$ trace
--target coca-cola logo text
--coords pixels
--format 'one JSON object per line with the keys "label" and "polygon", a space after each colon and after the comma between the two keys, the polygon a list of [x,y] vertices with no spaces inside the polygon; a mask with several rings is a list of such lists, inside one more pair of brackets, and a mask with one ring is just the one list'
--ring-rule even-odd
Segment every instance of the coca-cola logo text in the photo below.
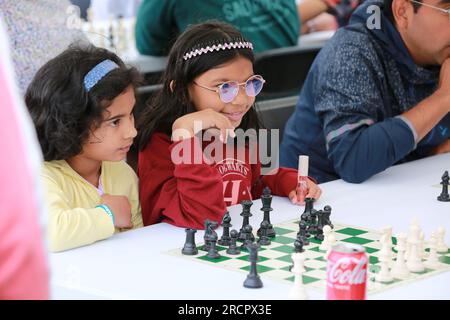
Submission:
{"label": "coca-cola logo text", "polygon": [[366,276],[366,270],[365,268],[367,261],[365,257],[359,259],[352,257],[343,257],[338,260],[331,266],[329,271],[328,280],[333,283],[344,284],[360,284],[365,282]]}

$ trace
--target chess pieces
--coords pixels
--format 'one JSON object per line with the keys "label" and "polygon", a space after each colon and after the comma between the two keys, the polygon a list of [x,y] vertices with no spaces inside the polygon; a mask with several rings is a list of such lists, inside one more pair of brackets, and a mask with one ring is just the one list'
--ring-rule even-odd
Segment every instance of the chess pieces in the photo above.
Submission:
{"label": "chess pieces", "polygon": [[299,253],[301,253],[305,251],[303,248],[304,244],[303,240],[301,238],[297,238],[294,243],[294,252]]}
{"label": "chess pieces", "polygon": [[[270,218],[270,212],[274,210],[271,208],[272,198],[271,192],[270,188],[266,187],[265,187],[262,194],[261,199],[263,206],[260,210],[264,213],[263,221],[267,221],[268,223],[267,236],[270,237],[275,237],[276,234],[272,224],[271,225]],[[257,236],[260,236],[261,230],[260,228],[257,232]]]}
{"label": "chess pieces", "polygon": [[420,235],[420,230],[419,221],[416,216],[411,221],[409,230],[407,238],[406,248],[405,255],[405,259],[408,260],[410,252],[410,240],[412,236],[412,232],[411,230],[416,228],[419,229],[419,233]]}
{"label": "chess pieces", "polygon": [[439,227],[436,235],[437,241],[437,252],[440,253],[446,253],[448,252],[448,248],[444,241],[445,235],[445,230],[443,227]]}
{"label": "chess pieces", "polygon": [[248,246],[254,242],[255,238],[253,234],[253,229],[251,225],[249,224],[245,226],[243,231],[242,234],[244,235],[243,238],[243,243],[241,246],[241,250],[242,250],[246,251]]}
{"label": "chess pieces", "polygon": [[263,284],[258,274],[257,273],[257,265],[256,265],[258,258],[258,253],[259,245],[255,243],[251,243],[247,248],[249,252],[250,269],[250,273],[248,274],[246,279],[244,282],[244,287],[249,288],[259,288],[263,287]]}
{"label": "chess pieces", "polygon": [[405,257],[404,254],[406,250],[406,241],[407,235],[404,233],[399,233],[401,234],[397,234],[397,242],[396,246],[397,254],[395,263],[391,271],[392,278],[393,277],[397,279],[405,279],[409,277],[410,273],[406,265]]}
{"label": "chess pieces", "polygon": [[241,253],[240,249],[237,245],[238,233],[237,231],[233,229],[230,233],[230,238],[231,238],[229,247],[226,251],[227,254],[233,255],[237,255]]}
{"label": "chess pieces", "polygon": [[230,222],[231,222],[231,215],[230,217],[228,210],[223,217],[221,225],[223,228],[223,233],[221,238],[219,239],[218,244],[224,246],[229,246],[230,244],[231,239],[229,234],[229,230],[232,226]]}
{"label": "chess pieces", "polygon": [[310,235],[309,234],[307,231],[307,227],[306,222],[302,221],[300,221],[299,224],[299,231],[297,234],[297,239],[301,239],[303,242],[303,243],[305,246],[310,244],[309,240],[308,239]]}
{"label": "chess pieces", "polygon": [[303,274],[305,271],[304,265],[305,257],[304,253],[298,253],[296,252],[291,255],[293,263],[293,267],[291,271],[294,275],[294,283],[289,295],[290,299],[299,300],[307,300],[308,298],[303,281]]}
{"label": "chess pieces", "polygon": [[391,245],[389,240],[387,236],[383,235],[380,241],[382,247],[380,248],[378,260],[379,258],[381,268],[379,272],[376,276],[376,281],[380,282],[385,283],[393,281],[393,278],[390,272],[389,268],[392,260],[391,259]]}
{"label": "chess pieces", "polygon": [[268,236],[268,232],[270,227],[270,223],[266,220],[263,220],[261,224],[261,228],[257,231],[260,231],[260,237],[258,241],[258,243],[262,246],[267,246],[271,244],[271,241],[269,237]]}
{"label": "chess pieces", "polygon": [[218,237],[217,234],[214,229],[217,228],[218,224],[217,222],[206,219],[204,223],[205,229],[204,239],[204,243],[203,250],[208,251],[209,251],[210,247],[210,243],[208,239],[211,238],[211,234],[212,236],[213,234],[216,239]]}
{"label": "chess pieces", "polygon": [[309,222],[310,218],[311,211],[314,209],[313,206],[315,199],[313,198],[305,198],[305,208],[303,213],[301,216],[301,221],[308,222]]}
{"label": "chess pieces", "polygon": [[319,250],[323,251],[327,251],[336,243],[336,239],[333,231],[329,225],[325,225],[323,228],[324,239],[320,245],[319,248]]}
{"label": "chess pieces", "polygon": [[[250,209],[253,204],[253,202],[249,200],[243,200],[241,203],[243,210],[241,214],[240,214],[243,218],[243,223],[241,228],[239,232],[238,240],[243,242],[248,239],[247,238],[247,234],[245,232],[245,227],[250,224],[249,223],[249,219],[252,215],[250,211]],[[254,241],[254,237],[251,233],[252,241]]]}
{"label": "chess pieces", "polygon": [[419,251],[420,238],[420,230],[418,226],[413,224],[410,228],[410,236],[408,240],[409,248],[410,246],[409,253],[407,260],[407,265],[408,269],[412,272],[424,272],[425,268],[422,262]]}
{"label": "chess pieces", "polygon": [[320,211],[319,220],[319,228],[323,228],[323,226],[328,225],[333,229],[334,227],[332,223],[330,218],[332,210],[331,206],[327,205]]}
{"label": "chess pieces", "polygon": [[436,233],[434,232],[433,232],[430,237],[429,242],[429,248],[430,250],[429,255],[427,259],[424,264],[428,268],[432,269],[436,269],[440,267],[441,266],[441,262],[439,260],[437,253],[437,245],[438,245]]}
{"label": "chess pieces", "polygon": [[196,255],[198,252],[198,250],[195,243],[195,233],[198,231],[194,229],[187,228],[186,230],[185,228],[186,236],[186,241],[182,250],[182,254],[185,255]]}
{"label": "chess pieces", "polygon": [[442,191],[441,193],[437,198],[438,201],[447,202],[449,202],[450,200],[449,192],[448,188],[449,184],[449,176],[448,171],[445,171],[441,179]]}
{"label": "chess pieces", "polygon": [[217,250],[216,246],[218,239],[217,233],[215,232],[208,234],[207,239],[205,240],[207,240],[209,244],[209,248],[208,252],[207,257],[211,259],[217,259],[221,257]]}
{"label": "chess pieces", "polygon": [[386,243],[386,247],[390,248],[388,249],[390,250],[386,250],[386,254],[390,255],[389,256],[389,266],[391,267],[393,263],[393,258],[392,245],[393,245],[392,240],[392,226],[388,225],[383,228],[382,229],[382,238],[381,236],[382,246],[385,241]]}

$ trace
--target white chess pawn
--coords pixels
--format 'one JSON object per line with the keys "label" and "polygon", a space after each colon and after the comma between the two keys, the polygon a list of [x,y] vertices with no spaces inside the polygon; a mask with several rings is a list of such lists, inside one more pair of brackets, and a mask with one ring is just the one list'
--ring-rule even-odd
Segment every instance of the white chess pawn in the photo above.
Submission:
{"label": "white chess pawn", "polygon": [[382,243],[381,241],[382,246],[381,250],[379,252],[379,256],[378,256],[380,263],[381,268],[379,272],[376,276],[376,281],[381,282],[389,282],[393,281],[393,278],[389,270],[389,266],[392,260],[391,259],[391,246],[389,245],[389,241],[387,240],[385,236],[382,237]]}
{"label": "white chess pawn", "polygon": [[387,242],[388,240],[392,248],[392,226],[388,225],[382,228],[382,233],[386,238]]}
{"label": "white chess pawn", "polygon": [[421,231],[419,237],[419,245],[418,243],[419,256],[422,258],[420,259],[424,259],[426,254],[424,247],[425,241],[425,236],[423,231]]}
{"label": "white chess pawn", "polygon": [[323,228],[323,234],[324,238],[322,242],[319,247],[319,250],[323,251],[327,251],[329,249],[330,245],[329,239],[332,232],[332,230],[330,226],[329,225],[325,225]]}
{"label": "white chess pawn", "polygon": [[429,255],[427,259],[424,263],[426,267],[433,269],[438,269],[441,265],[437,253],[437,239],[436,234],[437,233],[433,232],[430,237],[429,244],[429,248],[430,250]]}
{"label": "white chess pawn", "polygon": [[419,221],[417,217],[414,217],[411,221],[409,230],[406,244],[405,259],[407,259],[409,258],[410,248],[411,230],[411,229],[415,227],[419,229],[419,234],[420,232],[420,230]]}
{"label": "white chess pawn", "polygon": [[397,240],[396,251],[397,249],[397,255],[395,263],[391,271],[391,275],[395,278],[400,279],[405,279],[409,277],[410,273],[406,265],[405,260],[404,254],[406,249],[406,240],[407,236],[405,233],[401,233],[396,236]]}
{"label": "white chess pawn", "polygon": [[293,265],[291,272],[295,275],[293,287],[291,289],[289,297],[294,300],[306,300],[309,298],[305,289],[303,282],[303,273],[305,272],[304,265],[305,257],[304,253],[294,253],[290,256],[292,257]]}
{"label": "white chess pawn", "polygon": [[407,265],[408,269],[412,272],[421,272],[425,270],[425,268],[422,262],[422,260],[419,254],[419,248],[418,248],[420,240],[419,238],[420,234],[420,230],[416,225],[412,225],[410,229],[410,236],[408,241],[410,246],[410,250],[407,261]]}
{"label": "white chess pawn", "polygon": [[436,235],[437,241],[437,252],[440,253],[446,253],[448,252],[448,248],[446,244],[445,243],[445,230],[443,227],[439,227]]}
{"label": "white chess pawn", "polygon": [[392,267],[393,265],[393,260],[392,241],[392,234],[383,234],[380,239],[381,249],[381,250],[379,253],[379,255],[383,253],[387,255],[389,259],[388,258],[388,263],[389,267]]}

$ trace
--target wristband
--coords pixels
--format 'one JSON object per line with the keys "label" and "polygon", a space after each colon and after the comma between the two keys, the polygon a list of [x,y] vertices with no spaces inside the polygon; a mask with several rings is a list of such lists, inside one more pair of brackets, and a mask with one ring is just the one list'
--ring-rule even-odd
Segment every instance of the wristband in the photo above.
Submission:
{"label": "wristband", "polygon": [[111,218],[114,225],[115,227],[115,219],[113,213],[109,207],[105,204],[101,204],[101,205],[96,206],[96,208],[102,208]]}

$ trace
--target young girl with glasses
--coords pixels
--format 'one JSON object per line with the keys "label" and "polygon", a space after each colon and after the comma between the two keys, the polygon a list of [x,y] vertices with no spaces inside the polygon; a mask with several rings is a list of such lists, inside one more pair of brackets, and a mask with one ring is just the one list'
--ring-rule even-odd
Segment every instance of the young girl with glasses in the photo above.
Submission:
{"label": "young girl with glasses", "polygon": [[[264,187],[269,187],[273,195],[288,196],[293,203],[297,203],[295,191],[298,179],[296,170],[281,168],[274,174],[262,176],[259,156],[254,162],[250,161],[250,143],[244,144],[243,157],[239,157],[239,146],[232,144],[233,150],[225,150],[219,157],[219,152],[211,152],[212,157],[205,155],[213,143],[218,144],[225,149],[236,139],[235,128],[244,132],[253,129],[257,130],[261,128],[257,113],[254,108],[255,98],[261,91],[265,81],[262,76],[254,74],[252,44],[243,38],[239,31],[225,23],[211,21],[192,26],[177,39],[169,55],[167,68],[163,77],[163,87],[143,113],[138,124],[139,138],[139,149],[138,172],[140,180],[140,196],[144,226],[164,221],[177,226],[202,229],[206,219],[221,222],[227,207],[248,200],[259,198]],[[319,187],[308,179],[309,197],[318,198],[321,192]],[[203,139],[207,132],[211,133],[212,139]]]}

